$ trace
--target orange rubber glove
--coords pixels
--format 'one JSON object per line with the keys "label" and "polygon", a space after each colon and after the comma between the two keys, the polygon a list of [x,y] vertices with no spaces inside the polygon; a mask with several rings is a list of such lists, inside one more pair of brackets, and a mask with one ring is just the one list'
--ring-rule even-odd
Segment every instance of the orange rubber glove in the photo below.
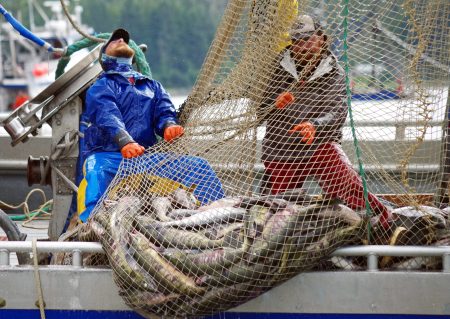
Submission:
{"label": "orange rubber glove", "polygon": [[167,142],[171,143],[175,140],[174,139],[181,137],[183,135],[184,131],[183,127],[179,125],[172,125],[167,127],[166,127],[164,131],[164,138]]}
{"label": "orange rubber glove", "polygon": [[301,135],[303,136],[302,141],[303,142],[309,145],[313,143],[315,137],[316,131],[316,130],[313,124],[309,122],[303,122],[297,125],[295,125],[291,130],[287,131],[292,134],[292,133],[297,132]]}
{"label": "orange rubber glove", "polygon": [[281,109],[285,108],[288,105],[294,101],[295,99],[292,93],[288,92],[282,92],[276,99],[275,104],[276,108]]}
{"label": "orange rubber glove", "polygon": [[122,147],[121,152],[122,156],[127,159],[140,156],[141,155],[144,153],[145,149],[144,147],[135,142],[131,143],[129,143]]}

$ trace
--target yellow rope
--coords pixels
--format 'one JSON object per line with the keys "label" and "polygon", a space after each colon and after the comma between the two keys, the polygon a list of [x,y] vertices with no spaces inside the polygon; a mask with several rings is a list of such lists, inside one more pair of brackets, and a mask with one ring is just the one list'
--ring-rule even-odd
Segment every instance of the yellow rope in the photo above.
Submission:
{"label": "yellow rope", "polygon": [[[50,204],[54,200],[47,200],[44,191],[40,189],[32,189],[27,195],[23,203],[16,205],[9,204],[0,200],[0,206],[10,209],[17,209],[23,207],[23,211],[24,215],[28,218],[22,224],[23,227],[35,229],[47,229],[47,227],[39,227],[26,225],[33,220],[40,219],[48,219],[51,213],[43,210],[43,206],[44,207]],[[31,195],[36,192],[41,193],[44,203],[40,205],[38,209],[31,211],[28,203]],[[39,216],[31,214],[34,212],[40,212],[48,216],[45,217]]]}
{"label": "yellow rope", "polygon": [[38,301],[41,319],[45,319],[46,317],[45,315],[44,302],[41,283],[39,270],[38,265],[37,248],[36,244],[37,242],[36,238],[33,238],[32,243],[33,258],[34,272],[35,283],[38,297]]}

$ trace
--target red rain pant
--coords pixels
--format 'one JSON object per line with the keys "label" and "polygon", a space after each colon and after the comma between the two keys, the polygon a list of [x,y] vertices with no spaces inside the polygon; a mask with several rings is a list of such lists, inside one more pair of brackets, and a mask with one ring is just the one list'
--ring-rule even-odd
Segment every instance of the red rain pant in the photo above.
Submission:
{"label": "red rain pant", "polygon": [[[309,161],[303,162],[264,162],[269,181],[270,193],[275,194],[290,189],[301,188],[305,180],[308,176],[314,176],[327,197],[338,198],[342,200],[351,208],[356,210],[365,208],[365,202],[362,181],[360,177],[353,168],[348,158],[338,143],[324,143],[319,146]],[[375,195],[369,193],[368,198],[369,204],[372,210],[377,214],[381,214],[380,221],[384,227],[389,216],[389,211],[378,199]]]}

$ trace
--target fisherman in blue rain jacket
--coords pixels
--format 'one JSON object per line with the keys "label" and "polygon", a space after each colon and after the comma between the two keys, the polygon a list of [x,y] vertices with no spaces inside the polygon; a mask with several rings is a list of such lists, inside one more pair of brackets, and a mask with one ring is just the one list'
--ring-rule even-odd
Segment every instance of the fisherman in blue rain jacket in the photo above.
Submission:
{"label": "fisherman in blue rain jacket", "polygon": [[121,162],[122,158],[132,158],[142,155],[146,149],[157,142],[156,134],[163,137],[168,143],[184,134],[183,127],[177,124],[176,111],[168,93],[164,89],[160,83],[132,69],[134,50],[128,46],[130,37],[128,32],[123,29],[116,29],[102,48],[99,59],[104,72],[94,84],[88,89],[86,94],[85,109],[81,117],[82,125],[86,126],[80,147],[83,164],[83,179],[80,184],[78,195],[78,212],[81,221],[85,222],[98,201],[114,177]]}

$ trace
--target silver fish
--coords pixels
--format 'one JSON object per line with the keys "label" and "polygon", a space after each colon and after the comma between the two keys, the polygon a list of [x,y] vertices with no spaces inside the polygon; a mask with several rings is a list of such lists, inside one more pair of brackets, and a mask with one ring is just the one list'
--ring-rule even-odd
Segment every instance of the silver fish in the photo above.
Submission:
{"label": "silver fish", "polygon": [[277,211],[268,221],[262,233],[261,238],[257,243],[252,246],[249,252],[252,262],[257,261],[268,256],[269,256],[279,249],[285,243],[286,239],[292,236],[298,229],[301,224],[300,221],[306,216],[313,216],[316,211],[320,209],[320,205],[314,204],[309,206],[303,207],[296,205],[288,205],[285,209]]}
{"label": "silver fish", "polygon": [[402,227],[411,228],[421,220],[425,219],[433,224],[434,224],[435,228],[439,228],[444,229],[446,226],[445,212],[437,208],[429,206],[419,206],[417,207],[409,206],[399,208],[392,210],[392,216],[395,224]]}
{"label": "silver fish", "polygon": [[408,270],[431,269],[436,269],[434,270],[440,269],[441,263],[442,258],[438,257],[416,257],[412,258],[409,258],[405,260],[396,263],[391,266],[392,269]]}
{"label": "silver fish", "polygon": [[204,236],[195,232],[194,232],[167,227],[156,228],[152,225],[146,226],[140,224],[139,219],[136,224],[136,226],[141,233],[142,233],[154,243],[160,246],[167,248],[192,249],[197,249],[201,250],[208,249],[213,249],[221,247],[224,239],[215,240],[211,240]]}
{"label": "silver fish", "polygon": [[175,209],[168,213],[168,217],[172,220],[178,220],[195,215],[201,211],[200,208],[196,210],[190,209]]}
{"label": "silver fish", "polygon": [[222,249],[210,250],[194,254],[192,253],[186,253],[180,250],[173,250],[170,252],[163,252],[162,255],[179,269],[189,275],[196,275],[194,276],[209,274],[211,275],[216,274],[229,267],[233,264],[242,259],[244,252],[240,249],[220,248]]}
{"label": "silver fish", "polygon": [[181,296],[178,294],[170,294],[166,295],[161,293],[154,293],[146,291],[134,290],[130,290],[123,293],[123,298],[128,305],[133,308],[144,309],[142,308],[151,307],[155,305],[163,304],[176,299]]}
{"label": "silver fish", "polygon": [[365,238],[367,229],[367,220],[363,220],[360,224],[346,227],[338,227],[325,233],[319,240],[299,251],[292,258],[290,265],[290,272],[294,273],[298,271],[309,269],[321,260],[328,257],[330,254],[338,248],[349,244],[360,243]]}
{"label": "silver fish", "polygon": [[167,216],[167,215],[170,211],[172,207],[172,203],[170,199],[167,197],[156,197],[156,198],[152,200],[151,207],[151,209],[156,216],[159,220],[164,222],[167,221],[171,221],[172,219]]}
{"label": "silver fish", "polygon": [[169,196],[172,202],[173,207],[176,208],[195,209],[199,207],[198,202],[194,195],[191,193],[181,188],[179,188],[169,195]]}
{"label": "silver fish", "polygon": [[88,222],[81,225],[78,231],[78,235],[77,239],[80,241],[99,241],[99,238],[103,236],[106,232],[105,228],[99,223],[93,219],[90,219]]}
{"label": "silver fish", "polygon": [[122,289],[134,288],[145,291],[154,291],[154,285],[146,281],[145,277],[142,273],[131,267],[128,261],[130,255],[128,244],[129,234],[131,231],[133,218],[138,213],[141,203],[138,197],[126,196],[117,201],[117,203],[109,208],[110,212],[108,217],[105,212],[94,215],[93,219],[105,228],[106,234],[99,238],[107,255],[114,272],[116,282]]}
{"label": "silver fish", "polygon": [[145,236],[139,233],[130,234],[131,238],[131,243],[136,252],[135,252],[134,257],[137,261],[155,280],[161,286],[165,288],[164,293],[171,293],[189,295],[203,294],[206,290],[200,287],[195,284],[194,280],[180,272],[159,253]]}
{"label": "silver fish", "polygon": [[153,226],[160,227],[172,227],[189,229],[202,227],[208,225],[212,225],[220,223],[229,223],[237,221],[242,221],[247,212],[244,208],[228,207],[223,207],[207,210],[205,210],[200,213],[194,215],[180,220],[161,223],[158,223]]}
{"label": "silver fish", "polygon": [[212,202],[207,205],[202,206],[198,208],[199,211],[203,211],[213,209],[225,207],[232,207],[237,205],[241,202],[242,198],[232,197],[227,197]]}
{"label": "silver fish", "polygon": [[260,236],[263,230],[264,226],[271,215],[269,209],[269,208],[263,206],[255,205],[249,210],[249,220],[247,224],[248,229],[246,235],[250,237],[255,238]]}
{"label": "silver fish", "polygon": [[323,218],[335,218],[343,221],[349,225],[355,225],[361,222],[361,217],[354,211],[348,207],[344,205],[340,204],[334,204],[336,205],[327,206],[323,207],[317,214],[318,217]]}
{"label": "silver fish", "polygon": [[231,232],[235,230],[239,230],[243,227],[243,223],[231,223],[229,224],[223,224],[213,225],[213,226],[206,229],[204,235],[208,238],[214,240],[220,239],[221,238],[225,236],[226,234]]}
{"label": "silver fish", "polygon": [[355,264],[348,258],[346,258],[339,256],[334,256],[330,258],[330,261],[335,267],[346,270],[363,270],[363,268],[362,267]]}

